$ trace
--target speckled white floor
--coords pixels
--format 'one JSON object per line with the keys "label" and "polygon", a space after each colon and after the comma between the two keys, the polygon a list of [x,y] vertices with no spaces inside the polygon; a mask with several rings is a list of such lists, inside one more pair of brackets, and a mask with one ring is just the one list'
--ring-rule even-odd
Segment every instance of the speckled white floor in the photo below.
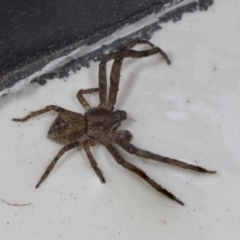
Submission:
{"label": "speckled white floor", "polygon": [[[122,152],[124,157],[144,170],[153,178],[182,200],[186,206],[181,206],[158,193],[137,176],[118,166],[102,145],[91,149],[106,178],[106,184],[100,183],[81,148],[73,150],[64,156],[45,182],[36,191],[34,187],[46,167],[62,146],[46,138],[47,131],[56,114],[48,113],[24,123],[11,122],[11,118],[25,116],[29,111],[38,109],[50,104],[55,104],[74,111],[84,112],[75,96],[79,88],[97,87],[98,63],[92,63],[90,68],[84,69],[64,80],[55,79],[43,87],[33,84],[23,91],[0,99],[0,114],[1,118],[0,131],[1,156],[0,165],[0,198],[12,203],[32,203],[25,207],[10,206],[0,201],[0,219],[1,239],[37,239],[152,239],[176,240],[185,239],[200,239],[237,240],[240,236],[239,222],[240,210],[240,111],[240,31],[240,2],[233,0],[218,0],[208,11],[184,15],[183,21],[162,25],[163,29],[155,33],[151,41],[168,53],[173,65],[169,66],[158,56],[137,60],[126,60],[123,67],[117,108],[128,111],[128,118],[121,128],[130,130],[134,136],[132,142],[137,146],[167,156],[179,159],[218,171],[215,175],[200,174],[131,156]],[[98,95],[87,96],[93,107],[98,104]]]}

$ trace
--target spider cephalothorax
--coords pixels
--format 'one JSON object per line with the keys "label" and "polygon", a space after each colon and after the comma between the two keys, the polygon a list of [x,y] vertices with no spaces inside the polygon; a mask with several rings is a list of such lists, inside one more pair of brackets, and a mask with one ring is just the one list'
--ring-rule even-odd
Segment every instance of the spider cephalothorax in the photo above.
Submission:
{"label": "spider cephalothorax", "polygon": [[[118,110],[113,111],[117,97],[121,68],[123,59],[128,57],[135,58],[140,58],[145,57],[159,53],[170,65],[170,61],[167,56],[162,50],[146,40],[133,40],[123,48],[115,52],[113,52],[105,56],[99,65],[99,88],[81,89],[77,94],[78,99],[86,111],[84,115],[70,111],[55,105],[50,105],[40,110],[32,112],[24,118],[20,119],[15,118],[14,121],[25,121],[34,116],[53,110],[59,113],[50,128],[48,134],[49,138],[65,145],[59,152],[47,168],[36,186],[37,189],[42,182],[46,179],[61,156],[67,151],[77,147],[82,144],[90,163],[100,180],[104,183],[105,180],[99,167],[90,150],[90,146],[93,146],[97,143],[103,144],[116,161],[125,168],[135,173],[149,183],[153,188],[182,205],[183,203],[171,193],[162,187],[141,170],[132,164],[128,162],[119,154],[114,145],[117,144],[129,153],[144,158],[153,160],[204,173],[215,173],[215,171],[210,171],[198,166],[188,164],[178,160],[173,159],[139,149],[130,143],[132,136],[130,132],[126,130],[118,130],[121,122],[127,118],[126,112]],[[99,92],[100,103],[98,107],[92,109],[82,94],[89,94],[94,92]],[[107,95],[106,63],[111,60],[114,60],[110,76],[110,85],[109,94]],[[146,44],[150,46],[150,49],[143,51],[138,51],[130,49],[137,44]]]}

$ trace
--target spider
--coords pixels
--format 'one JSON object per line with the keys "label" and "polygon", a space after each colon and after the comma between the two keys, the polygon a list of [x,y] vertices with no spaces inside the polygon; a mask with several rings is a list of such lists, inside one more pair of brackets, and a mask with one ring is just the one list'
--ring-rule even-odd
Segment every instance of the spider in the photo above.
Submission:
{"label": "spider", "polygon": [[[127,112],[120,110],[114,110],[114,106],[117,98],[121,67],[124,58],[138,58],[147,57],[156,54],[160,54],[169,65],[171,63],[168,57],[159,47],[155,47],[152,43],[146,40],[139,40],[133,40],[120,50],[107,54],[99,64],[99,88],[81,89],[77,94],[77,98],[85,110],[85,114],[76,113],[55,105],[49,105],[40,110],[32,112],[23,118],[15,118],[11,120],[15,121],[24,122],[31,118],[52,110],[58,113],[56,118],[50,127],[48,133],[48,138],[65,145],[58,153],[46,169],[36,186],[37,189],[41,184],[49,175],[58,161],[65,152],[82,145],[93,169],[102,183],[105,183],[105,179],[98,165],[91,152],[90,147],[98,143],[102,144],[108,151],[116,161],[120,165],[142,178],[156,190],[171,199],[182,205],[185,204],[181,201],[170,192],[164,188],[151,178],[143,171],[134,165],[126,161],[116,149],[115,144],[119,145],[123,149],[129,153],[143,158],[157,161],[187,169],[210,174],[217,173],[214,171],[207,170],[199,166],[192,165],[184,162],[159,155],[136,147],[130,143],[133,134],[126,130],[119,130],[122,121],[127,118]],[[99,92],[99,96],[100,102],[98,107],[91,107],[82,94],[90,94],[95,92]],[[113,63],[110,76],[110,85],[109,94],[107,94],[107,86],[106,65],[109,60],[113,60]],[[150,46],[150,49],[142,51],[131,50],[136,44],[146,44]]]}

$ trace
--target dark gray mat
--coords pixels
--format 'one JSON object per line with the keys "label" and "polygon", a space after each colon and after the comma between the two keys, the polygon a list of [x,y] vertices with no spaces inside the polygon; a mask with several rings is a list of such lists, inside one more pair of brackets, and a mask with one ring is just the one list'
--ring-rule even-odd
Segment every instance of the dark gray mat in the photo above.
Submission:
{"label": "dark gray mat", "polygon": [[[46,84],[46,79],[50,79],[56,76],[60,77],[64,77],[68,76],[69,69],[75,71],[83,66],[87,66],[90,60],[100,60],[106,52],[120,47],[132,38],[142,38],[149,39],[152,33],[159,28],[159,23],[171,20],[176,21],[180,20],[183,14],[187,12],[193,12],[197,10],[207,10],[208,7],[213,4],[213,0],[186,1],[182,0],[134,0],[130,1],[126,0],[104,0],[100,1],[72,0],[67,1],[61,0],[39,0],[35,1],[25,0],[20,2],[15,0],[10,1],[4,0],[1,5],[0,12],[0,91],[11,88],[14,84],[23,79],[40,70],[50,62],[68,54],[74,50],[85,45],[89,46],[95,43],[114,32],[125,25],[133,23],[152,13],[166,11],[166,13],[155,22],[147,26],[122,38],[117,39],[108,45],[104,45],[100,48],[96,50],[88,52],[79,58],[70,61],[66,64],[41,75],[36,78],[31,79],[31,81],[37,81],[41,84]],[[166,9],[175,5],[178,6],[172,11],[167,13]]]}

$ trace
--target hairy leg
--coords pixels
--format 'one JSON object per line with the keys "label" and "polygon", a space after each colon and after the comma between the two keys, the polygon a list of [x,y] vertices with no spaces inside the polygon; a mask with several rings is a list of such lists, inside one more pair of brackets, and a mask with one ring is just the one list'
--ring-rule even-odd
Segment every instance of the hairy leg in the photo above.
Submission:
{"label": "hairy leg", "polygon": [[105,180],[101,171],[99,167],[98,166],[98,165],[91,152],[90,149],[88,142],[84,142],[83,145],[84,149],[89,160],[92,167],[102,183],[105,183]]}
{"label": "hairy leg", "polygon": [[165,54],[163,55],[168,64],[170,64],[170,61],[167,56],[160,48],[156,47],[151,49],[143,51],[127,50],[121,54],[123,55],[121,56],[119,56],[114,59],[114,61],[111,72],[110,77],[110,86],[108,102],[108,109],[113,109],[115,104],[116,104],[118,90],[120,77],[120,73],[122,65],[123,59],[129,57],[134,58],[138,58],[147,57],[158,53]]}
{"label": "hairy leg", "polygon": [[[100,102],[99,107],[105,107],[108,105],[108,109],[113,109],[114,105],[115,105],[117,96],[120,73],[121,68],[123,59],[127,57],[138,58],[146,57],[157,53],[161,54],[168,64],[170,64],[170,61],[168,57],[165,52],[163,52],[160,48],[156,47],[148,41],[146,40],[134,40],[131,42],[123,48],[115,52],[111,53],[110,53],[103,58],[99,65],[99,94]],[[114,59],[114,61],[111,73],[110,80],[111,82],[109,94],[109,99],[108,101],[107,98],[107,85],[106,66],[107,62]],[[152,49],[141,51],[129,50],[130,48],[134,46],[139,43],[149,44],[152,48]],[[109,101],[110,105],[106,102]]]}
{"label": "hairy leg", "polygon": [[149,152],[138,148],[133,145],[127,140],[124,139],[122,140],[118,138],[115,138],[114,141],[126,151],[130,153],[146,159],[149,159],[161,162],[172,165],[182,168],[196,171],[204,173],[208,173],[212,174],[217,172],[215,171],[213,171],[207,170],[201,167],[193,165],[174,159],[173,159]]}
{"label": "hairy leg", "polygon": [[178,199],[171,193],[165,189],[148,176],[141,170],[132,164],[124,160],[123,158],[111,144],[105,144],[103,143],[107,149],[117,162],[117,163],[121,165],[125,168],[132,172],[133,172],[143,179],[153,187],[154,189],[163,194],[174,201],[178,202],[179,204],[183,205],[185,204]]}
{"label": "hairy leg", "polygon": [[26,121],[31,118],[36,116],[47,112],[53,110],[57,112],[61,112],[66,111],[64,108],[54,105],[49,105],[42,109],[37,111],[34,111],[27,115],[26,117],[22,118],[15,118],[11,119],[14,121],[18,121],[22,122]]}
{"label": "hairy leg", "polygon": [[91,88],[89,89],[82,89],[78,91],[77,96],[78,99],[81,104],[86,111],[90,109],[91,108],[89,104],[84,97],[83,94],[89,94],[99,91],[99,88]]}
{"label": "hairy leg", "polygon": [[135,45],[140,44],[146,44],[153,48],[154,46],[155,48],[154,43],[153,45],[150,41],[142,39],[137,39],[133,40],[130,42],[124,47],[121,49],[126,49],[126,50],[134,47]]}
{"label": "hairy leg", "polygon": [[[110,109],[114,109],[113,108],[116,102],[117,95],[119,83],[121,67],[122,67],[123,58],[119,57],[116,57],[114,60],[111,71],[110,78],[110,82],[109,99],[109,103],[108,104]],[[155,47],[152,43],[147,40],[146,40],[137,39],[130,42],[124,47],[120,50],[117,52],[124,52],[122,51],[128,50],[134,47],[135,45],[140,44],[146,44],[153,48]],[[170,62],[166,54],[162,51],[164,55],[164,58],[168,60],[168,63],[171,63]]]}
{"label": "hairy leg", "polygon": [[50,164],[47,168],[39,181],[36,186],[37,189],[41,184],[48,176],[58,161],[63,155],[65,152],[77,147],[80,145],[79,142],[73,142],[75,143],[71,143],[63,147],[58,153]]}

